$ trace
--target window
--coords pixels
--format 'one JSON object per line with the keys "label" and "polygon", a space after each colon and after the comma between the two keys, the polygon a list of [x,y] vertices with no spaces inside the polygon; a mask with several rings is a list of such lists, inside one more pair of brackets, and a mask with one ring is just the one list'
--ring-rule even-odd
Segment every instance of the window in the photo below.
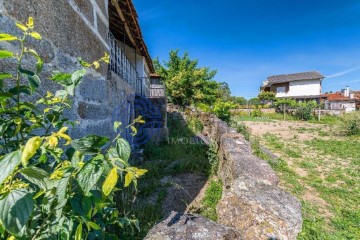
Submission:
{"label": "window", "polygon": [[277,88],[276,92],[279,93],[285,93],[285,87],[277,87]]}

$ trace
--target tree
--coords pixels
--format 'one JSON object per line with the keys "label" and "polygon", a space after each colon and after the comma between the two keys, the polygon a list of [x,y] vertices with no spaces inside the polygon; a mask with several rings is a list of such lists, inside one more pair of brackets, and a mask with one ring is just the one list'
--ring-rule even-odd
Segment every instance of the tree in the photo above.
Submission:
{"label": "tree", "polygon": [[284,98],[277,98],[275,102],[275,106],[276,106],[283,111],[283,117],[285,121],[286,111],[289,107],[295,107],[296,105],[296,101],[292,99]]}
{"label": "tree", "polygon": [[241,105],[246,105],[247,101],[244,97],[231,96],[229,99],[229,101],[233,102],[234,104]]}
{"label": "tree", "polygon": [[161,64],[158,59],[154,60],[155,71],[165,79],[166,91],[169,100],[173,103],[182,106],[186,106],[202,102],[207,104],[211,104],[215,102],[218,96],[219,84],[213,79],[216,74],[216,70],[211,70],[206,67],[198,67],[198,60],[193,60],[189,58],[189,54],[185,53],[181,58],[179,55],[179,50],[171,50],[169,54],[169,61]]}
{"label": "tree", "polygon": [[261,103],[260,99],[256,97],[254,98],[252,98],[248,100],[249,105],[260,105]]}
{"label": "tree", "polygon": [[218,98],[224,101],[229,101],[231,97],[231,91],[228,85],[228,83],[224,82],[220,83],[219,82],[218,94]]}
{"label": "tree", "polygon": [[263,102],[273,102],[276,98],[276,93],[269,91],[271,92],[261,91],[258,96],[258,99]]}

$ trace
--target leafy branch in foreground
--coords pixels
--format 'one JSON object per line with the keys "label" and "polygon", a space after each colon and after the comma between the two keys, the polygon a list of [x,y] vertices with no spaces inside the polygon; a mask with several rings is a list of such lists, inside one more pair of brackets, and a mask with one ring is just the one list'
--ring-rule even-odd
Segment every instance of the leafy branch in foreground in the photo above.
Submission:
{"label": "leafy branch in foreground", "polygon": [[[17,41],[21,44],[19,53],[15,53],[5,50],[0,50],[0,59],[4,61],[11,59],[16,59],[16,72],[0,72],[0,136],[0,239],[23,239],[107,239],[116,237],[109,234],[109,230],[114,226],[122,227],[126,224],[134,224],[138,227],[137,220],[121,216],[113,200],[116,191],[119,191],[133,183],[136,188],[137,179],[147,172],[145,170],[130,166],[128,161],[130,157],[131,149],[129,143],[118,134],[111,142],[107,137],[91,135],[79,139],[73,140],[67,132],[68,126],[75,124],[62,116],[65,110],[72,106],[69,96],[75,95],[75,89],[80,83],[88,68],[99,68],[101,63],[109,63],[109,57],[106,53],[102,58],[92,63],[88,63],[79,58],[82,68],[71,73],[57,72],[50,78],[64,88],[54,93],[49,92],[43,97],[32,103],[27,100],[29,96],[34,97],[41,83],[40,77],[44,62],[35,50],[26,47],[26,41],[30,37],[40,41],[41,35],[34,30],[34,22],[31,16],[26,24],[15,24],[23,31],[23,35],[19,37],[4,33],[0,33],[0,41]],[[23,58],[28,55],[37,60],[33,69],[28,69],[23,66]],[[135,131],[134,124],[144,122],[140,117],[127,127]],[[116,122],[113,127],[116,133],[120,123]],[[7,80],[7,88],[3,85]]]}

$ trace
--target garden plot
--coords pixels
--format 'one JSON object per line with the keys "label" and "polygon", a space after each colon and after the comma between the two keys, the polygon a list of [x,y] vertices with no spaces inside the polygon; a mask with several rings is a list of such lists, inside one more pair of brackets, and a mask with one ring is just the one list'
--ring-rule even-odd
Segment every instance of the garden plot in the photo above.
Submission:
{"label": "garden plot", "polygon": [[280,158],[269,162],[277,172],[280,178],[280,186],[295,195],[302,201],[303,217],[303,230],[298,239],[360,239],[360,137],[349,137],[341,136],[336,125],[313,124],[307,122],[291,121],[255,122],[246,121],[241,122],[251,130],[252,140],[257,140]]}

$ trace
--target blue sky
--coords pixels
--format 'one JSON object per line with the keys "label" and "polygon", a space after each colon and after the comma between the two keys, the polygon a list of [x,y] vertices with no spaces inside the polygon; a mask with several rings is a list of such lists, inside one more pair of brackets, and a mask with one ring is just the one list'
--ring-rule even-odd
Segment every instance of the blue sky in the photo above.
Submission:
{"label": "blue sky", "polygon": [[360,89],[360,1],[354,0],[258,0],[218,0],[133,0],[139,16],[140,23],[144,37],[152,57],[157,57],[161,60],[167,60],[169,50],[178,49],[189,52],[191,58],[199,59],[199,66],[205,66],[218,70],[215,80],[228,82],[233,95],[249,98],[257,95],[259,86],[270,75],[317,70],[327,77],[323,83],[323,91],[336,91],[349,85],[351,89]]}

